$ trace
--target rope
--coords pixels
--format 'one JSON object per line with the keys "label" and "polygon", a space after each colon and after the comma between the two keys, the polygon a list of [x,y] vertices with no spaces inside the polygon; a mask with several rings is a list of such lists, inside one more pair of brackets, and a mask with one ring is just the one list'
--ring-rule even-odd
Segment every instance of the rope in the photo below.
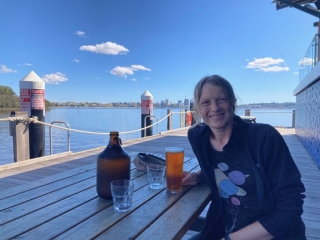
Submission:
{"label": "rope", "polygon": [[11,121],[27,121],[30,119],[27,117],[8,117],[6,118],[0,119],[0,122]]}
{"label": "rope", "polygon": [[[47,126],[56,128],[69,131],[75,132],[88,134],[105,135],[109,135],[110,133],[99,132],[95,132],[85,131],[68,128],[58,126],[39,121],[37,117],[33,116],[32,118],[22,117],[9,117],[1,119],[0,118],[0,122],[5,121],[21,121],[25,122],[28,121],[28,123],[41,124]],[[153,126],[163,121],[167,118],[174,113],[181,113],[179,112],[171,112],[163,118],[158,121],[155,123],[146,127],[135,130],[124,132],[119,132],[119,134],[127,134],[139,131],[144,130]]]}

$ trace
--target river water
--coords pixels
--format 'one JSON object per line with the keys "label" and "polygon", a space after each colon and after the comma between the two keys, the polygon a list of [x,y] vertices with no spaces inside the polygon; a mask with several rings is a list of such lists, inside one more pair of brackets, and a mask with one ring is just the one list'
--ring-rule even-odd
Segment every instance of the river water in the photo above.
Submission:
{"label": "river water", "polygon": [[[112,131],[126,132],[136,130],[141,128],[141,112],[140,108],[55,108],[46,111],[45,122],[50,123],[54,121],[63,121],[68,123],[71,129],[94,132],[105,133]],[[267,109],[255,108],[251,110],[251,115],[257,117],[257,122],[263,123],[267,123],[274,126],[292,127],[292,109]],[[71,152],[77,152],[108,145],[109,135],[83,134],[85,133],[70,132]],[[9,122],[0,122],[0,165],[13,162],[13,147],[12,138],[9,134]],[[68,151],[67,132],[63,130],[52,128],[52,146],[53,154]],[[180,109],[171,109],[173,113],[172,120],[172,127],[175,129],[180,127]],[[167,108],[155,108],[153,115],[157,117],[152,122],[163,119],[167,114]],[[156,126],[153,127],[153,135],[167,130],[167,118],[158,124],[158,131]],[[120,138],[124,141],[141,137],[141,131],[128,134],[120,134]],[[45,133],[46,138],[45,143],[45,149],[46,155],[50,155],[49,132],[49,127],[45,126]],[[238,108],[236,112],[239,115],[245,115],[245,109]],[[7,118],[11,113],[0,113],[0,119]],[[58,126],[63,126],[60,124],[54,124]]]}

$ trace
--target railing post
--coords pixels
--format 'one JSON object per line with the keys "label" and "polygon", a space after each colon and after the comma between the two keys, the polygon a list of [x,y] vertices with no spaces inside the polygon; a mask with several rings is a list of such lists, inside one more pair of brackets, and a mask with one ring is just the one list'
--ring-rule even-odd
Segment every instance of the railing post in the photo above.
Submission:
{"label": "railing post", "polygon": [[167,115],[169,115],[167,119],[167,130],[171,130],[172,128],[172,110],[167,109],[169,110],[167,110]]}
{"label": "railing post", "polygon": [[245,112],[245,116],[250,116],[250,109],[246,109]]}
{"label": "railing post", "polygon": [[[26,121],[23,122],[19,120],[15,120],[17,121],[9,122],[10,131],[10,135],[14,136],[13,137],[13,144],[14,162],[17,162],[26,160],[30,159],[29,135],[29,123]],[[28,118],[28,116],[27,112],[21,111],[13,111],[10,116],[13,117],[24,117]]]}
{"label": "railing post", "polygon": [[193,107],[194,109],[194,100],[193,97],[190,101],[190,109],[192,118],[191,125],[192,125],[196,122],[194,116],[193,111],[194,111]]}
{"label": "railing post", "polygon": [[183,128],[184,126],[184,121],[183,117],[184,117],[183,109],[181,107],[180,110],[180,128]]}
{"label": "railing post", "polygon": [[185,127],[188,126],[187,123],[188,125],[187,120],[187,111],[189,110],[185,109],[184,118],[185,122],[184,120],[184,125]]}
{"label": "railing post", "polygon": [[296,110],[293,110],[292,115],[292,128],[295,128],[295,122],[296,114]]}

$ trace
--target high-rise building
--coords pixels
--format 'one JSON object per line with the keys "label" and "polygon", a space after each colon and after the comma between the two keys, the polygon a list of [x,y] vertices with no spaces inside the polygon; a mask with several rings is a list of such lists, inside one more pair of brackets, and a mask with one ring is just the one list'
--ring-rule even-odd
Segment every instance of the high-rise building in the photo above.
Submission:
{"label": "high-rise building", "polygon": [[166,107],[170,106],[169,105],[169,100],[167,99],[165,100],[166,104]]}
{"label": "high-rise building", "polygon": [[185,107],[189,107],[189,99],[184,99],[184,105]]}

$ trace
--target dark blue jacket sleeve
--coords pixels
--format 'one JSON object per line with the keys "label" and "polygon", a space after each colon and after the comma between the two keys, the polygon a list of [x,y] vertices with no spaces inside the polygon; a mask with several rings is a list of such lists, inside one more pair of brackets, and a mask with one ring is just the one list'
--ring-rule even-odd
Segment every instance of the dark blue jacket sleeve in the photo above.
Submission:
{"label": "dark blue jacket sleeve", "polygon": [[271,211],[260,216],[258,220],[268,232],[278,239],[286,239],[289,235],[293,236],[304,235],[304,225],[301,219],[301,215],[303,211],[303,201],[304,195],[302,194],[305,190],[303,183],[301,181],[301,175],[296,165],[293,160],[288,148],[283,138],[276,129],[270,126],[266,125],[255,131],[255,137],[251,136],[256,142],[254,145],[258,144],[257,148],[260,152],[257,150],[255,156],[260,164],[260,171],[265,183],[266,191],[273,196],[273,206]]}

